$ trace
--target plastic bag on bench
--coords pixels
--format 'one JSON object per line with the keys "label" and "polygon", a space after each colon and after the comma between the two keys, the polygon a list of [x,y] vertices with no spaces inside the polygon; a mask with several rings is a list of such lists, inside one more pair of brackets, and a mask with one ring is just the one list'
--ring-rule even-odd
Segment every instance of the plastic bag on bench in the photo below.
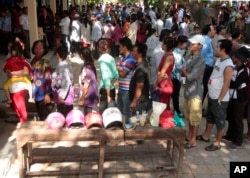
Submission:
{"label": "plastic bag on bench", "polygon": [[166,104],[158,102],[153,101],[153,106],[152,104],[153,111],[150,117],[150,124],[153,126],[159,126],[159,120],[160,116],[162,113],[166,108]]}

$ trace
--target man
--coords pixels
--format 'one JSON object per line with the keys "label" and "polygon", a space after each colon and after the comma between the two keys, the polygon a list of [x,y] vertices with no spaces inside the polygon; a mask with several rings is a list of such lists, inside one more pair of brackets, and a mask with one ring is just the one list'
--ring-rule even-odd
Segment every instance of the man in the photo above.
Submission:
{"label": "man", "polygon": [[196,142],[196,137],[198,130],[202,117],[202,105],[203,89],[203,85],[202,80],[204,72],[205,66],[205,62],[200,53],[200,50],[205,43],[205,38],[201,35],[196,35],[189,39],[190,45],[190,55],[186,57],[187,60],[182,70],[182,74],[186,79],[184,91],[184,114],[189,124],[189,132],[187,137],[188,143],[186,143],[185,148],[187,149],[191,148],[196,147],[197,143]]}
{"label": "man", "polygon": [[102,36],[102,25],[100,21],[101,15],[102,14],[96,14],[97,15],[93,15],[91,18],[92,24],[93,22],[92,27],[91,39],[92,45],[92,49],[94,53],[94,57],[98,57],[97,43],[98,41]]}
{"label": "man", "polygon": [[119,48],[119,54],[123,56],[119,62],[117,68],[119,75],[119,86],[117,102],[118,107],[123,115],[125,116],[125,129],[132,129],[136,126],[131,122],[131,116],[129,94],[129,87],[133,72],[135,68],[135,64],[136,62],[131,53],[132,45],[132,43],[130,39],[126,37],[124,37],[118,42],[120,43]]}
{"label": "man", "polygon": [[203,37],[205,38],[205,42],[201,50],[201,54],[205,61],[206,65],[204,74],[203,79],[204,92],[203,93],[203,102],[207,94],[208,88],[207,86],[209,78],[212,72],[213,68],[214,61],[213,56],[212,38],[213,38],[215,34],[215,30],[213,26],[214,25],[208,24],[207,25],[206,24],[202,30]]}
{"label": "man", "polygon": [[146,57],[147,47],[145,44],[139,43],[133,47],[133,53],[132,51],[133,56],[136,61],[136,68],[134,72],[134,74],[131,80],[129,88],[130,104],[130,109],[132,110],[133,114],[137,111],[141,113],[143,112],[141,111],[146,111],[147,109],[149,98],[149,87],[150,89],[149,82],[149,72],[150,74],[148,62],[146,61]]}
{"label": "man", "polygon": [[215,123],[217,129],[216,140],[211,145],[206,147],[205,150],[210,151],[215,151],[221,148],[220,144],[224,131],[226,115],[226,109],[228,105],[229,99],[229,88],[233,71],[233,63],[229,55],[232,45],[231,40],[223,39],[218,42],[216,50],[216,55],[220,58],[216,60],[213,71],[209,79],[208,86],[208,94],[209,96],[207,110],[207,115],[206,120],[207,118],[206,128],[203,134],[197,137],[197,139],[206,142],[210,142],[209,135]]}
{"label": "man", "polygon": [[212,45],[214,53],[215,58],[216,56],[215,52],[216,50],[218,41],[222,39],[225,39],[226,32],[226,28],[222,25],[218,25],[216,28],[216,34],[212,40]]}
{"label": "man", "polygon": [[240,30],[238,29],[234,29],[231,34],[231,39],[232,37],[231,43],[232,41],[232,46],[230,54],[231,57],[240,47],[239,41],[240,41],[242,36]]}
{"label": "man", "polygon": [[64,10],[63,13],[63,17],[60,22],[59,25],[61,28],[62,40],[62,44],[66,46],[67,46],[68,52],[70,51],[69,33],[70,24],[70,20],[69,16],[68,11]]}

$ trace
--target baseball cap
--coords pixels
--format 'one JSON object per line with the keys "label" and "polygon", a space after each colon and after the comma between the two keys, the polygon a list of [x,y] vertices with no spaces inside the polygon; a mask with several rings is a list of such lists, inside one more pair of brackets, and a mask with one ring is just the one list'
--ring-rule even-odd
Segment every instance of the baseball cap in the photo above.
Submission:
{"label": "baseball cap", "polygon": [[233,53],[233,57],[234,56],[243,62],[247,62],[250,56],[250,52],[249,49],[248,49],[244,46],[241,47]]}
{"label": "baseball cap", "polygon": [[198,44],[204,45],[205,41],[204,37],[201,35],[195,35],[188,40],[193,44],[200,43]]}

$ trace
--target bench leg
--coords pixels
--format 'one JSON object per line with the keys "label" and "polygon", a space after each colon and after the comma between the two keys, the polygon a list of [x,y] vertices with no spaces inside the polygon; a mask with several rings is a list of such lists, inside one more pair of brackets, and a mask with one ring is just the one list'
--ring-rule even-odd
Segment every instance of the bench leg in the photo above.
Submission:
{"label": "bench leg", "polygon": [[103,178],[103,166],[104,162],[105,148],[105,142],[103,139],[101,142],[100,140],[100,145],[99,158],[98,173],[98,178]]}
{"label": "bench leg", "polygon": [[177,166],[177,175],[178,173],[177,177],[180,178],[182,177],[182,170],[183,164],[184,150],[184,143],[179,143],[179,158]]}
{"label": "bench leg", "polygon": [[21,148],[17,150],[18,157],[19,171],[19,177],[21,178],[25,178],[26,177],[25,172],[24,157],[23,152],[23,148]]}

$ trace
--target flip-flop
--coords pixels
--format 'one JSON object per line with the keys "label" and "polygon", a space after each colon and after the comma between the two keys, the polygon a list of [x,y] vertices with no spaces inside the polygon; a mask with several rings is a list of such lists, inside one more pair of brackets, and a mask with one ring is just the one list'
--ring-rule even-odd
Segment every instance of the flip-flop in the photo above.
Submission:
{"label": "flip-flop", "polygon": [[191,145],[190,143],[186,143],[185,145],[185,149],[188,149],[196,147],[198,145]]}
{"label": "flip-flop", "polygon": [[186,139],[185,137],[185,141],[188,142],[191,140],[187,138]]}
{"label": "flip-flop", "polygon": [[206,142],[210,142],[210,139],[204,139],[202,135],[200,135],[196,137],[196,139],[202,141]]}
{"label": "flip-flop", "polygon": [[220,149],[221,147],[222,146],[218,146],[216,145],[212,144],[208,146],[204,149],[207,151],[215,151]]}

